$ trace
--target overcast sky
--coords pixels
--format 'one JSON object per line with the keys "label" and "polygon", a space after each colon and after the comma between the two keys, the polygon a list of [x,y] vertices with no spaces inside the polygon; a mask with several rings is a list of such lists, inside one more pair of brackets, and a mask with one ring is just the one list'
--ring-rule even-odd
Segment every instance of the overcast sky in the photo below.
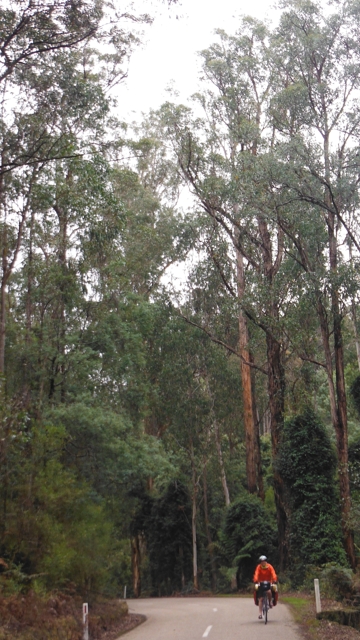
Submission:
{"label": "overcast sky", "polygon": [[[215,40],[214,32],[215,28],[221,28],[230,33],[234,33],[237,28],[239,14],[250,15],[269,22],[274,19],[275,13],[272,7],[275,0],[197,0],[182,0],[181,5],[168,8],[164,5],[158,10],[154,23],[144,34],[145,44],[134,53],[130,63],[128,79],[119,89],[118,97],[120,115],[125,118],[133,117],[152,108],[158,108],[168,97],[166,88],[171,82],[180,95],[179,99],[184,102],[198,87],[199,62],[195,53],[207,47]],[[135,4],[136,9],[141,3],[137,0]]]}

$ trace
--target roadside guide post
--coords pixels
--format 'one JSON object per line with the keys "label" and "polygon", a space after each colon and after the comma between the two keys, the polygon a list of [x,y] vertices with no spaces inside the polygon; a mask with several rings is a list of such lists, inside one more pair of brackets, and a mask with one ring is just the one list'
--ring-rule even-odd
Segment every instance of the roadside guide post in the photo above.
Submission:
{"label": "roadside guide post", "polygon": [[316,613],[320,613],[321,611],[320,589],[319,585],[319,581],[318,579],[314,579],[315,596],[316,604]]}
{"label": "roadside guide post", "polygon": [[126,587],[125,585],[124,590],[124,598],[122,599],[126,600],[127,585]]}
{"label": "roadside guide post", "polygon": [[83,640],[89,640],[88,621],[88,603],[83,603]]}

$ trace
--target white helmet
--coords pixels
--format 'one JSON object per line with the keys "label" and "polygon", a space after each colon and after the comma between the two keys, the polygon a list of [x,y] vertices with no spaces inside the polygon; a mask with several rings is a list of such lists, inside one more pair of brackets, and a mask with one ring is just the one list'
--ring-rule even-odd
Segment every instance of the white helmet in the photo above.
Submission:
{"label": "white helmet", "polygon": [[260,563],[261,562],[263,562],[267,561],[267,557],[263,555],[262,554],[259,558]]}

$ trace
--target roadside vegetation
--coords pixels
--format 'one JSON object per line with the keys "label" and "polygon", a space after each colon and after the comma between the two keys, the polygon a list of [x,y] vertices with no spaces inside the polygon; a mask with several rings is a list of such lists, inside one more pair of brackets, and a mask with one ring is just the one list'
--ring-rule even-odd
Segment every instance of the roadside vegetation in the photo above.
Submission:
{"label": "roadside vegetation", "polygon": [[359,160],[360,11],[357,1],[285,0],[277,27],[244,16],[232,35],[217,31],[214,44],[200,53],[203,69],[194,108],[169,102],[137,124],[121,121],[112,88],[126,77],[126,63],[139,40],[138,30],[152,16],[124,13],[101,0],[38,2],[10,0],[0,12],[0,609],[7,621],[0,638],[21,637],[22,602],[36,600],[39,611],[44,607],[47,633],[60,603],[89,601],[94,607],[127,593],[130,597],[201,593],[233,593],[249,587],[259,554],[266,554],[279,573],[280,590],[310,592],[316,576],[329,596],[348,606],[359,606],[360,491]]}

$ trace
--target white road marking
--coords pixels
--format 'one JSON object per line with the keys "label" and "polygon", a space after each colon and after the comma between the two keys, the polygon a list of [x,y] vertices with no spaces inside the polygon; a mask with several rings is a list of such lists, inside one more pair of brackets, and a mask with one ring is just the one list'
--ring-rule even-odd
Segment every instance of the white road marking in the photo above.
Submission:
{"label": "white road marking", "polygon": [[209,635],[210,630],[212,629],[212,625],[211,625],[209,626],[208,626],[204,633],[202,637],[205,638]]}
{"label": "white road marking", "polygon": [[217,612],[217,608],[214,608],[213,611],[216,612]]}

